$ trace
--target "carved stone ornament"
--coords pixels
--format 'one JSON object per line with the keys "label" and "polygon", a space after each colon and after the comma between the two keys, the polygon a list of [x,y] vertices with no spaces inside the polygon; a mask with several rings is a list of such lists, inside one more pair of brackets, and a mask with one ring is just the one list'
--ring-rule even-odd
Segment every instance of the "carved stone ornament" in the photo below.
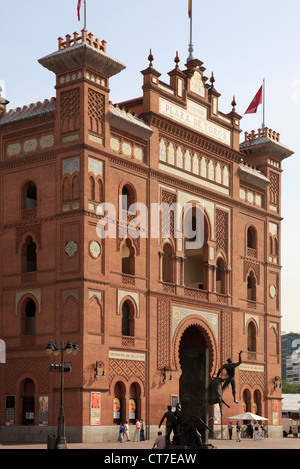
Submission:
{"label": "carved stone ornament", "polygon": [[276,296],[277,292],[277,291],[275,286],[273,285],[271,285],[270,288],[270,295],[273,300]]}
{"label": "carved stone ornament", "polygon": [[101,248],[100,244],[96,241],[92,241],[90,244],[90,248],[89,246],[91,256],[96,259],[97,258],[100,256],[101,252]]}
{"label": "carved stone ornament", "polygon": [[65,249],[66,254],[70,257],[74,256],[77,251],[77,244],[72,240],[71,240],[66,244]]}

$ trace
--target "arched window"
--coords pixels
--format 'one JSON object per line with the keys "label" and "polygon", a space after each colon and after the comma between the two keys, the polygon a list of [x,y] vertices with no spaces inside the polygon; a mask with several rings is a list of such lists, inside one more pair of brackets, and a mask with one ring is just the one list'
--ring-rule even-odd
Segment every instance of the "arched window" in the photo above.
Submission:
{"label": "arched window", "polygon": [[174,281],[174,258],[173,249],[171,245],[172,244],[166,243],[165,244],[163,248],[163,259],[162,274],[162,278],[163,282],[173,283]]}
{"label": "arched window", "polygon": [[124,244],[122,248],[122,273],[131,275],[135,275],[135,252],[130,239],[127,239]]}
{"label": "arched window", "polygon": [[250,274],[247,279],[247,299],[251,301],[256,301],[256,279],[252,271],[251,270]]}
{"label": "arched window", "polygon": [[216,280],[216,292],[219,294],[226,294],[226,290],[225,281],[226,277],[225,276],[225,263],[224,261],[220,256],[217,261]]}
{"label": "arched window", "polygon": [[68,177],[66,177],[63,181],[63,201],[69,201],[71,198],[71,192],[70,181]]}
{"label": "arched window", "polygon": [[190,288],[205,289],[206,285],[205,267],[205,263],[208,259],[207,258],[208,223],[206,217],[200,209],[194,207],[185,214],[184,224],[185,246],[185,258],[186,258],[184,266],[184,284]]}
{"label": "arched window", "polygon": [[277,237],[275,237],[274,240],[274,254],[275,256],[279,256],[279,245]]}
{"label": "arched window", "polygon": [[244,412],[251,412],[251,394],[249,390],[247,388],[243,393],[243,408]]}
{"label": "arched window", "polygon": [[34,418],[31,417],[35,415],[35,387],[34,382],[30,379],[26,379],[21,386],[22,408],[22,425],[34,425]]}
{"label": "arched window", "polygon": [[77,175],[73,177],[72,184],[72,199],[74,200],[78,200],[80,197],[80,187],[79,178]]}
{"label": "arched window", "polygon": [[90,200],[95,200],[95,181],[93,177],[91,176],[90,175],[89,182],[89,196]]}
{"label": "arched window", "polygon": [[253,322],[251,320],[248,325],[247,332],[247,350],[250,352],[256,352],[256,328]]}
{"label": "arched window", "polygon": [[134,190],[132,186],[128,184],[127,184],[123,186],[121,196],[122,194],[122,210],[129,211],[131,205],[135,203],[136,203],[136,199]]}
{"label": "arched window", "polygon": [[273,240],[272,236],[270,236],[269,241],[269,254],[273,255],[271,254],[273,254]]}
{"label": "arched window", "polygon": [[28,299],[26,303],[24,305],[22,309],[22,327],[21,327],[23,336],[24,335],[34,335],[36,331],[36,304],[34,300],[32,299]]}
{"label": "arched window", "polygon": [[98,200],[100,203],[104,203],[104,194],[103,181],[100,179],[98,179]]}
{"label": "arched window", "polygon": [[27,237],[24,245],[22,251],[22,258],[23,256],[22,265],[22,271],[25,272],[35,272],[37,269],[37,262],[36,245],[33,240],[31,236],[30,236],[28,237]]}
{"label": "arched window", "polygon": [[22,209],[31,209],[36,207],[37,205],[37,188],[35,183],[31,181],[32,182],[27,182],[24,186],[22,190]]}
{"label": "arched window", "polygon": [[133,337],[134,335],[134,310],[133,305],[129,301],[125,301],[122,306],[122,335],[125,336],[129,336]]}
{"label": "arched window", "polygon": [[253,407],[254,407],[253,411],[258,415],[262,415],[262,396],[260,391],[259,390],[255,390],[254,395],[254,402]]}
{"label": "arched window", "polygon": [[255,228],[252,226],[250,226],[247,230],[247,248],[255,250],[257,249],[257,234]]}

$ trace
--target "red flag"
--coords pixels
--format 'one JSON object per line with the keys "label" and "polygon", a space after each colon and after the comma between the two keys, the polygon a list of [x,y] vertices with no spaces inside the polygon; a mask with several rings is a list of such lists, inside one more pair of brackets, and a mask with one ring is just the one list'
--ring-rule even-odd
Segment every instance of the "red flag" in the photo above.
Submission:
{"label": "red flag", "polygon": [[263,86],[261,86],[261,87],[255,96],[253,100],[250,104],[248,108],[245,113],[246,114],[256,113],[259,105],[262,104]]}
{"label": "red flag", "polygon": [[78,21],[80,21],[80,14],[81,4],[81,0],[78,0],[77,9]]}

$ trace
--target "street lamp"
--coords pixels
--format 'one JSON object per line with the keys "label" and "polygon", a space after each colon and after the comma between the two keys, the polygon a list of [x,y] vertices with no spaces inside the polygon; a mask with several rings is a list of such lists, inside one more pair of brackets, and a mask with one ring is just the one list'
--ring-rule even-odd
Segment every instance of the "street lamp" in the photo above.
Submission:
{"label": "street lamp", "polygon": [[56,443],[56,449],[67,449],[67,444],[65,436],[65,420],[63,404],[64,375],[64,372],[72,371],[70,367],[65,370],[64,355],[64,351],[69,355],[71,354],[76,355],[78,351],[78,345],[69,341],[65,346],[63,340],[60,346],[52,341],[50,341],[46,347],[47,352],[50,356],[53,353],[54,356],[58,356],[61,352],[61,365],[57,366],[50,365],[50,371],[57,371],[61,373],[61,379],[60,402],[60,410],[58,418],[58,427]]}

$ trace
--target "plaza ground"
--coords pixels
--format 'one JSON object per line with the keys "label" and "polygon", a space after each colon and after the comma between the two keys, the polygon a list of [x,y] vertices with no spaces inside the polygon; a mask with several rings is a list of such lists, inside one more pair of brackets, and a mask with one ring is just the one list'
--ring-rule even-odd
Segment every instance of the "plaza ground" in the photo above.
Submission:
{"label": "plaza ground", "polygon": [[[221,439],[209,440],[209,443],[221,450],[233,449],[256,450],[293,450],[300,449],[300,438],[290,437],[273,439],[268,438],[262,441],[256,441],[253,439],[242,439],[240,443],[235,440]],[[151,450],[153,445],[153,440],[149,440],[142,442],[135,442],[131,441],[122,443],[118,442],[100,443],[68,443],[68,449],[75,450],[93,449],[94,450],[116,450],[114,451],[134,449],[135,450]],[[0,449],[19,449],[23,450],[30,449],[38,449],[42,450],[47,449],[47,444],[18,444],[0,443]]]}

